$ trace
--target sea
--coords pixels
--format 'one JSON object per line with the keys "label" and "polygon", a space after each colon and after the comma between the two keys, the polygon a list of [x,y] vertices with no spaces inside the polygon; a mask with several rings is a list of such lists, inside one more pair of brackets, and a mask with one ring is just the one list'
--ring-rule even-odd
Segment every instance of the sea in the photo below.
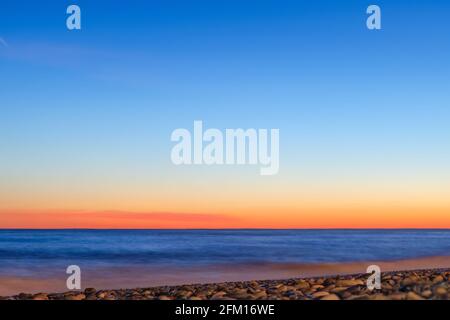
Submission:
{"label": "sea", "polygon": [[376,261],[392,262],[413,259],[424,259],[428,257],[450,257],[450,230],[372,230],[282,230],[240,229],[236,230],[0,230],[0,293],[7,291],[15,290],[15,285],[23,283],[36,284],[48,289],[63,290],[67,266],[78,265],[83,273],[85,286],[93,285],[111,287],[176,284],[196,282],[213,282],[233,280],[246,280],[255,277],[269,278],[302,275],[302,266],[309,266],[309,274],[316,266]]}

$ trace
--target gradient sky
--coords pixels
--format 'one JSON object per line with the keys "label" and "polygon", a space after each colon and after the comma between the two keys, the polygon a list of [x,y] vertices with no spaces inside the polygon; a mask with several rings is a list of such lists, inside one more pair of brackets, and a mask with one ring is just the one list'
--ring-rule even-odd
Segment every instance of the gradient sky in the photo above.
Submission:
{"label": "gradient sky", "polygon": [[[3,1],[0,8],[0,228],[224,228],[233,227],[310,228],[382,228],[410,227],[450,228],[450,27],[448,20],[450,5],[449,1],[299,1],[233,1]],[[170,133],[177,128],[192,128],[194,120],[203,120],[205,128],[280,128],[280,173],[275,176],[259,176],[259,166],[174,166],[170,159]],[[82,31],[68,31],[65,25],[67,5],[78,4],[82,11]],[[369,31],[366,27],[366,7],[377,3],[382,9],[382,31]]]}

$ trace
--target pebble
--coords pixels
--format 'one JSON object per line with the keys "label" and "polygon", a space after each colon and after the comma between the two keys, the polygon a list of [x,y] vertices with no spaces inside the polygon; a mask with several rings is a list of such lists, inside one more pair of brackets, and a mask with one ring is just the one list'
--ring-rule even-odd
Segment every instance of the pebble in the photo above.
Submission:
{"label": "pebble", "polygon": [[325,291],[319,291],[317,292],[316,292],[311,295],[312,297],[317,299],[318,298],[324,297],[325,296],[330,295],[330,293]]}
{"label": "pebble", "polygon": [[423,291],[421,295],[425,298],[430,298],[433,294],[434,293],[430,290],[427,290]]}
{"label": "pebble", "polygon": [[40,293],[35,295],[31,298],[34,300],[49,300],[48,295],[44,293]]}
{"label": "pebble", "polygon": [[324,296],[319,300],[340,300],[339,296],[338,296],[335,294],[330,294],[325,296]]}
{"label": "pebble", "polygon": [[446,295],[447,293],[447,289],[444,287],[439,286],[439,288],[438,286],[435,290],[435,293],[438,295]]}
{"label": "pebble", "polygon": [[414,292],[411,291],[406,294],[406,300],[424,300],[424,298]]}
{"label": "pebble", "polygon": [[80,293],[81,294],[70,295],[66,296],[65,300],[82,300],[86,298],[86,296],[85,295]]}
{"label": "pebble", "polygon": [[86,288],[84,292],[86,295],[93,294],[97,291],[96,290],[95,288]]}
{"label": "pebble", "polygon": [[338,280],[336,283],[337,286],[344,287],[348,287],[360,285],[364,285],[365,284],[362,280],[350,279],[348,280]]}

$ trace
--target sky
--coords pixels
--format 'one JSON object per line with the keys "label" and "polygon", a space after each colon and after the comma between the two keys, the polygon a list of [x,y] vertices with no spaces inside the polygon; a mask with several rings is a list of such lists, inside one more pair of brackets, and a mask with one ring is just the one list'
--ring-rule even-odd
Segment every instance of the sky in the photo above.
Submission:
{"label": "sky", "polygon": [[[249,0],[187,1],[6,1],[0,7],[0,228],[450,228],[450,34],[448,1],[324,1]],[[175,166],[170,159],[172,131],[178,128],[192,129],[194,120],[202,120],[205,128],[278,128],[280,132],[280,170],[276,176],[260,176],[258,166]],[[382,15],[382,30],[368,30],[366,8],[372,4],[380,5]],[[66,8],[72,4],[80,5],[82,30],[66,29]]]}

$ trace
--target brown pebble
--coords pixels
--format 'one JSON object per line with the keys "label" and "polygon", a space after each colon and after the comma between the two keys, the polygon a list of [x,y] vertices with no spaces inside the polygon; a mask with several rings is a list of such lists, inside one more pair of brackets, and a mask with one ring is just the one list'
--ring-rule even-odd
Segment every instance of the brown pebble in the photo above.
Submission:
{"label": "brown pebble", "polygon": [[375,294],[370,296],[370,300],[389,300],[391,299],[387,296],[383,294]]}
{"label": "brown pebble", "polygon": [[330,294],[328,295],[324,296],[319,300],[340,300],[340,298],[335,294]]}
{"label": "brown pebble", "polygon": [[442,296],[447,294],[447,289],[444,287],[440,286],[436,288],[435,291],[436,294]]}
{"label": "brown pebble", "polygon": [[310,288],[310,284],[308,282],[304,281],[299,281],[295,286],[296,288],[301,289],[308,289]]}
{"label": "brown pebble", "polygon": [[366,295],[357,295],[351,296],[348,298],[345,299],[347,300],[367,300],[371,297],[370,296],[365,294]]}
{"label": "brown pebble", "polygon": [[217,299],[222,297],[227,294],[225,291],[220,291],[216,293],[210,298],[213,299]]}
{"label": "brown pebble", "polygon": [[433,278],[433,284],[436,284],[444,281],[444,280],[443,276],[439,275]]}
{"label": "brown pebble", "polygon": [[414,292],[411,291],[406,294],[406,300],[424,300],[424,298]]}
{"label": "brown pebble", "polygon": [[344,287],[348,287],[360,285],[364,285],[364,282],[361,280],[355,280],[349,279],[351,280],[338,280],[336,283],[337,286]]}
{"label": "brown pebble", "polygon": [[34,300],[49,300],[48,295],[44,293],[40,293],[35,295],[31,298]]}
{"label": "brown pebble", "polygon": [[389,298],[392,300],[404,300],[406,298],[406,294],[404,293],[396,293],[389,295]]}
{"label": "brown pebble", "polygon": [[325,287],[323,285],[317,284],[318,285],[314,285],[310,288],[312,289],[319,290],[319,289],[323,289]]}
{"label": "brown pebble", "polygon": [[339,293],[344,291],[348,289],[348,287],[336,287],[331,290],[329,291],[332,293]]}
{"label": "brown pebble", "polygon": [[202,298],[194,296],[192,296],[188,298],[190,299],[188,300],[202,300]]}
{"label": "brown pebble", "polygon": [[319,298],[329,295],[330,295],[330,293],[325,291],[320,291],[313,293],[311,296],[316,299]]}
{"label": "brown pebble", "polygon": [[422,292],[421,295],[426,298],[430,298],[433,294],[431,290],[426,290]]}
{"label": "brown pebble", "polygon": [[403,286],[409,286],[414,284],[416,282],[411,278],[407,278],[403,280],[402,279],[401,284]]}
{"label": "brown pebble", "polygon": [[67,300],[82,300],[86,298],[87,297],[83,294],[77,294],[73,295],[69,295],[64,298]]}

